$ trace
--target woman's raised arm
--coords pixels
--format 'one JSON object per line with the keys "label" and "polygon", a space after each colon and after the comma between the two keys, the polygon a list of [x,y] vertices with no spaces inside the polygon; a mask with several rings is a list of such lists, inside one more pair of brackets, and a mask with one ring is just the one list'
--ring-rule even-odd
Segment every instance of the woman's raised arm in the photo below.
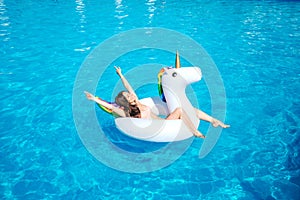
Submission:
{"label": "woman's raised arm", "polygon": [[128,91],[130,93],[136,96],[136,98],[138,98],[135,92],[127,80],[123,75],[120,67],[115,66],[116,72],[119,76],[121,79],[124,86]]}

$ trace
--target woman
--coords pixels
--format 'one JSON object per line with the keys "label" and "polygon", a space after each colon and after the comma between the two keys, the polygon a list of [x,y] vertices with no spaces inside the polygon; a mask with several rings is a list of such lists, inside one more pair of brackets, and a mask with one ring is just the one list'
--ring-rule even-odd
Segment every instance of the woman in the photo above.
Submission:
{"label": "woman", "polygon": [[[87,99],[94,101],[108,109],[112,110],[113,114],[120,117],[130,117],[152,119],[163,119],[153,113],[149,107],[145,105],[141,104],[136,94],[126,79],[123,75],[120,67],[115,67],[117,73],[121,79],[122,82],[127,91],[123,91],[118,94],[115,99],[115,104],[110,104],[102,100],[87,92],[85,92]],[[182,108],[177,108],[165,118],[167,120],[182,119],[185,124],[196,137],[205,138],[203,134],[198,131],[191,121],[188,116]],[[215,127],[220,126],[223,128],[228,128],[229,126],[216,119],[212,117],[200,110],[195,108],[196,115],[200,120],[204,120],[210,122]]]}

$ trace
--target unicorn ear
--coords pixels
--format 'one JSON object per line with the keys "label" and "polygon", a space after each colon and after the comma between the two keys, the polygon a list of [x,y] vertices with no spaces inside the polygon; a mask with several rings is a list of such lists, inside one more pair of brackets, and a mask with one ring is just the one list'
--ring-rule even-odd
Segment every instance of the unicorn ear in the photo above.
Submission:
{"label": "unicorn ear", "polygon": [[175,67],[178,68],[182,67],[180,65],[180,60],[178,51],[177,49],[176,54]]}

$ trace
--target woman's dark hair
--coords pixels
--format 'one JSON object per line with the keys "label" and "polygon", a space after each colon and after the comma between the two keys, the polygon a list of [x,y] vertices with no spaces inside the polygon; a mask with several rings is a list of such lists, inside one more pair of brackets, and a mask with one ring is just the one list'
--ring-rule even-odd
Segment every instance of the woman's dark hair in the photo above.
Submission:
{"label": "woman's dark hair", "polygon": [[141,114],[140,110],[136,104],[130,104],[126,98],[123,94],[126,91],[122,91],[116,96],[115,101],[115,103],[124,108],[124,111],[127,117],[141,118]]}

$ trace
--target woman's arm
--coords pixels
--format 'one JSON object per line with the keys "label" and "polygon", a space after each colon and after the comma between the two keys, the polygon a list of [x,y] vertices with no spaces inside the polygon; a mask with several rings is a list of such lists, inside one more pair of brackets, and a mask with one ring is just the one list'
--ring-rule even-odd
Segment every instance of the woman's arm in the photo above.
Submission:
{"label": "woman's arm", "polygon": [[124,110],[123,110],[120,108],[116,107],[111,104],[107,103],[107,102],[102,100],[102,99],[96,97],[90,93],[85,91],[84,93],[86,94],[87,99],[88,99],[97,103],[103,106],[108,109],[112,110],[113,114],[115,114],[121,117],[126,117]]}
{"label": "woman's arm", "polygon": [[136,93],[135,92],[127,80],[123,75],[120,67],[116,67],[115,65],[116,72],[119,76],[121,79],[124,86],[128,91],[129,93],[133,94],[137,97]]}

